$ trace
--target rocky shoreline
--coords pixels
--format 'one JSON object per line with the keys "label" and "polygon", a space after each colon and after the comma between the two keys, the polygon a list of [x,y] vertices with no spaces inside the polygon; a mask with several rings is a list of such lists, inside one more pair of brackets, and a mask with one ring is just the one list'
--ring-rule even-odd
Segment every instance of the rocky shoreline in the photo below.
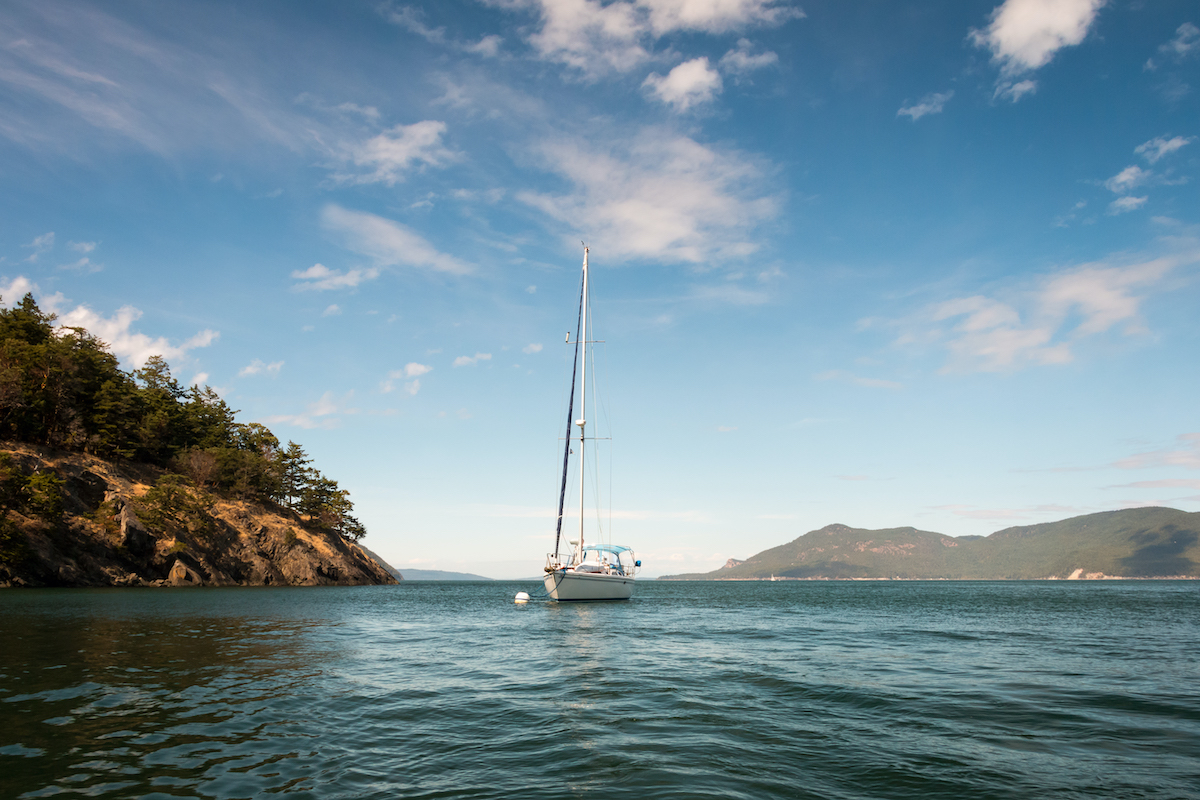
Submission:
{"label": "rocky shoreline", "polygon": [[52,495],[35,509],[8,498],[0,512],[0,587],[169,586],[291,586],[395,584],[397,580],[359,546],[279,505],[211,492],[175,479],[163,470],[142,464],[111,462],[85,454],[10,442],[0,445],[10,483],[40,476],[42,490]]}

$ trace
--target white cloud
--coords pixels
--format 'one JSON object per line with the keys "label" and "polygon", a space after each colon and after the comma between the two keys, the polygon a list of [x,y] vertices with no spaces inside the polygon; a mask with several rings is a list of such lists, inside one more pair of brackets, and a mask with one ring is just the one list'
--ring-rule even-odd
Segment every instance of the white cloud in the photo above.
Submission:
{"label": "white cloud", "polygon": [[598,0],[512,0],[501,4],[511,8],[528,8],[538,13],[541,25],[527,40],[542,59],[565,64],[592,78],[611,72],[627,72],[652,59],[648,46],[666,34],[683,31],[717,34],[759,26],[773,26],[804,16],[800,9],[780,0],[618,0],[604,4]]}
{"label": "white cloud", "polygon": [[10,281],[7,286],[0,286],[0,306],[12,307],[22,299],[25,294],[38,291],[36,285],[23,276],[18,276]]}
{"label": "white cloud", "polygon": [[539,343],[532,343],[522,348],[522,352],[528,354],[532,354],[540,352],[543,348],[543,345]]}
{"label": "white cloud", "polygon": [[718,66],[727,73],[736,76],[745,76],[753,72],[778,63],[778,55],[772,51],[767,51],[757,54],[751,54],[752,44],[748,39],[740,39],[737,44],[737,48],[729,50],[719,61]]}
{"label": "white cloud", "polygon": [[365,281],[375,279],[379,274],[379,268],[353,269],[343,272],[331,269],[318,263],[305,270],[296,270],[291,273],[291,277],[299,282],[293,287],[300,290],[316,290],[320,291],[347,288],[353,288]]}
{"label": "white cloud", "polygon": [[488,353],[476,353],[474,357],[468,356],[460,356],[455,359],[453,363],[453,367],[468,366],[474,366],[480,361],[486,361],[491,359],[492,355]]}
{"label": "white cloud", "polygon": [[68,247],[78,252],[86,254],[91,252],[96,248],[97,244],[96,242],[75,242],[73,241],[68,243]]}
{"label": "white cloud", "polygon": [[1154,173],[1142,169],[1136,165],[1130,165],[1116,175],[1104,182],[1104,187],[1117,194],[1123,194],[1134,188],[1147,182]]}
{"label": "white cloud", "polygon": [[240,370],[238,374],[243,377],[261,374],[265,374],[274,376],[279,374],[285,361],[279,361],[268,364],[259,359],[254,359],[250,364]]}
{"label": "white cloud", "polygon": [[325,308],[321,315],[323,317],[327,317],[340,315],[343,312],[339,305],[335,304],[331,304]]}
{"label": "white cloud", "polygon": [[1144,205],[1148,200],[1148,196],[1137,197],[1129,196],[1117,198],[1109,204],[1107,213],[1110,215],[1116,215],[1132,211],[1137,209]]}
{"label": "white cloud", "polygon": [[934,93],[927,95],[918,103],[908,107],[903,107],[897,111],[897,116],[909,115],[914,122],[924,116],[930,114],[937,114],[942,112],[945,104],[954,96],[953,90],[943,93]]}
{"label": "white cloud", "polygon": [[874,388],[899,389],[903,388],[902,384],[894,381],[862,377],[843,370],[830,370],[814,375],[815,380],[826,381],[834,380],[847,382],[867,388]]}
{"label": "white cloud", "polygon": [[993,60],[1000,64],[1003,75],[1010,76],[1038,69],[1047,64],[1061,48],[1080,44],[1086,36],[1099,9],[1106,4],[1106,0],[1008,0],[993,10],[986,30],[973,30],[970,37],[976,45],[990,49],[993,54]]}
{"label": "white cloud", "polygon": [[409,266],[426,268],[453,274],[465,274],[472,271],[471,266],[449,255],[440,252],[421,236],[398,222],[368,213],[349,210],[330,203],[322,210],[322,222],[325,228],[340,235],[349,249],[373,259],[379,266]]}
{"label": "white cloud", "polygon": [[427,374],[433,370],[432,366],[422,364],[415,362],[411,362],[406,364],[403,370],[404,377],[415,377]]}
{"label": "white cloud", "polygon": [[55,233],[51,231],[35,238],[29,243],[21,246],[24,248],[32,249],[33,252],[25,260],[31,263],[36,262],[41,254],[48,251],[53,248],[55,241]]}
{"label": "white cloud", "polygon": [[1177,151],[1193,141],[1196,137],[1188,137],[1176,136],[1172,138],[1157,137],[1146,142],[1135,148],[1135,153],[1143,156],[1150,164],[1154,164],[1165,156]]}
{"label": "white cloud", "polygon": [[[1010,371],[1033,365],[1069,364],[1074,358],[1073,348],[1078,342],[1121,326],[1125,335],[1143,334],[1146,329],[1139,315],[1144,292],[1156,286],[1172,269],[1200,262],[1200,248],[1189,242],[1188,248],[1176,254],[1115,266],[1107,262],[1090,263],[1044,277],[1037,284],[1005,301],[979,295],[958,298],[938,304],[929,313],[934,339],[942,342],[951,356],[943,371],[972,372]],[[919,338],[910,336],[900,341]]]}
{"label": "white cloud", "polygon": [[643,83],[643,87],[649,88],[655,97],[678,112],[709,102],[722,91],[723,86],[720,74],[710,67],[707,57],[701,57],[676,65],[665,78],[656,73],[650,74]]}
{"label": "white cloud", "polygon": [[[123,306],[111,317],[104,317],[83,304],[65,313],[59,313],[57,324],[62,327],[82,327],[108,344],[112,352],[135,369],[142,368],[151,356],[158,355],[168,360],[185,357],[190,350],[206,347],[219,337],[219,333],[210,329],[203,330],[180,344],[174,346],[164,337],[152,338],[145,334],[133,331],[132,326],[142,315],[141,311],[131,306]],[[56,303],[47,305],[52,310]]]}
{"label": "white cloud", "polygon": [[526,293],[531,294],[535,294],[537,290],[536,285],[529,285],[525,290]]}
{"label": "white cloud", "polygon": [[630,257],[696,263],[746,256],[759,248],[751,230],[777,213],[777,200],[762,193],[762,170],[735,152],[723,151],[668,131],[650,128],[639,131],[624,141],[611,139],[603,146],[561,136],[543,143],[541,153],[550,168],[574,184],[571,194],[555,196],[530,192],[518,193],[518,199],[604,244],[604,256],[612,258]]}
{"label": "white cloud", "polygon": [[327,391],[303,413],[292,415],[275,415],[264,418],[263,423],[270,426],[280,424],[291,425],[305,429],[323,428],[328,429],[336,427],[339,423],[339,415],[356,413],[357,410],[345,407],[354,394],[352,390],[339,400],[332,391]]}
{"label": "white cloud", "polygon": [[344,158],[358,167],[365,168],[366,172],[354,175],[337,175],[336,180],[358,184],[383,183],[389,186],[404,180],[405,173],[420,166],[439,166],[456,158],[455,154],[442,145],[442,137],[446,130],[446,123],[438,121],[426,120],[409,125],[397,125],[363,142],[345,148]]}
{"label": "white cloud", "polygon": [[716,430],[723,433],[732,432],[738,430],[737,426],[717,426]]}

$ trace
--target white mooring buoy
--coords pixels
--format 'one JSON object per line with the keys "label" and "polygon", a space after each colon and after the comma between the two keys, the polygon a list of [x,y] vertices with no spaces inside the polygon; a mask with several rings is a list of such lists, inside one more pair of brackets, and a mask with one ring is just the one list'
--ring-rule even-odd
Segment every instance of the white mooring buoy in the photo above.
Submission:
{"label": "white mooring buoy", "polygon": [[522,603],[527,603],[530,599],[529,594],[523,591],[517,593],[515,597],[514,602],[519,604]]}

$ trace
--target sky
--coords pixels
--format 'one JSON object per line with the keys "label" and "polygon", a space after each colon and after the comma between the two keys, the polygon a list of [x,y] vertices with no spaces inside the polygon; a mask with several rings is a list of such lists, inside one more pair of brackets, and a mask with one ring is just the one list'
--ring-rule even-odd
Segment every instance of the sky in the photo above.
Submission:
{"label": "sky", "polygon": [[636,550],[646,576],[710,570],[835,522],[868,529],[907,526],[958,536],[1149,504],[1200,512],[1200,112],[1200,12],[1192,2],[1075,0],[793,2],[785,0],[485,0],[481,2],[8,2],[0,6],[0,299],[10,305],[29,292],[64,325],[82,325],[106,341],[129,371],[160,353],[183,384],[211,385],[248,421],[300,444],[351,495],[371,548],[398,567],[467,571],[501,579],[535,576],[552,546],[573,348],[563,342],[576,314],[583,240],[589,244],[596,361],[602,535]]}

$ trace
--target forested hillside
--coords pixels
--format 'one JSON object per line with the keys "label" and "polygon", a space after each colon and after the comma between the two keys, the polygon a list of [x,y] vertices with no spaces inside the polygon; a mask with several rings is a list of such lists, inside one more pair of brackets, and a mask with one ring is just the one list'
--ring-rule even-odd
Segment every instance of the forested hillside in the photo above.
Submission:
{"label": "forested hillside", "polygon": [[[236,422],[235,413],[209,386],[182,388],[162,358],[153,356],[144,367],[127,374],[105,344],[83,328],[57,328],[28,293],[13,309],[0,309],[0,439],[83,452],[113,461],[143,463],[161,467],[173,474],[162,476],[163,490],[182,481],[245,499],[272,500],[349,539],[358,541],[365,533],[346,491],[314,468],[301,446],[290,440],[285,447],[263,424]],[[54,475],[34,477],[38,487],[11,490],[53,494]]]}
{"label": "forested hillside", "polygon": [[85,585],[390,583],[393,577],[354,544],[365,535],[346,490],[314,468],[304,450],[293,441],[285,445],[263,424],[237,422],[236,413],[211,387],[181,387],[162,358],[155,357],[133,372],[123,371],[105,343],[83,329],[57,327],[28,294],[13,309],[0,309],[0,585]]}
{"label": "forested hillside", "polygon": [[755,554],[743,561],[732,559],[724,567],[709,573],[667,576],[676,579],[730,580],[793,579],[966,579],[970,580],[1116,578],[1200,578],[1200,513],[1189,513],[1170,508],[1146,507],[1085,515],[1051,523],[1008,528],[984,537],[953,537],[909,527],[877,530],[859,529],[837,524],[806,533],[790,542]]}

